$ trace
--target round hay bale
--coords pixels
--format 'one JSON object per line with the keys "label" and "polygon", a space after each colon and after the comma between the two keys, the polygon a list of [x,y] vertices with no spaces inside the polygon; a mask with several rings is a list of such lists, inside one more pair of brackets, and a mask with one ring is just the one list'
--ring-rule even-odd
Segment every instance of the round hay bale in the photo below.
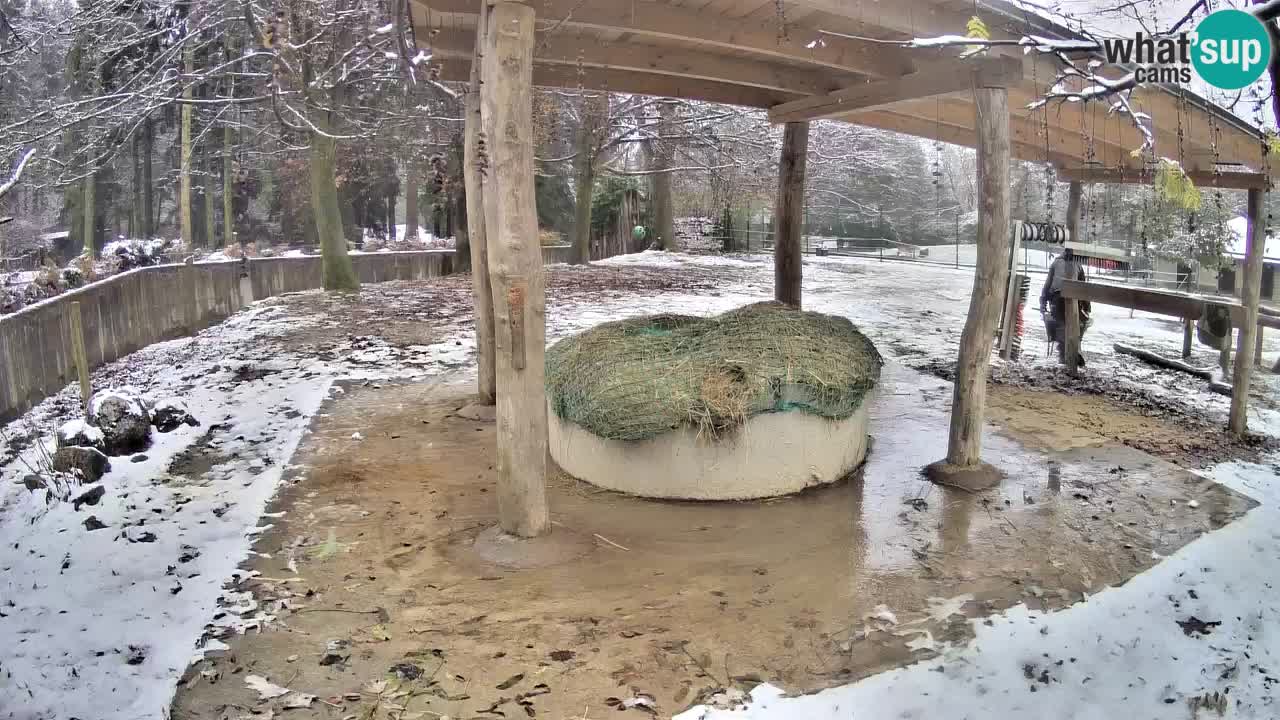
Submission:
{"label": "round hay bale", "polygon": [[548,352],[546,363],[551,453],[564,470],[593,484],[638,495],[669,498],[738,499],[776,496],[840,479],[861,464],[866,455],[866,397],[878,381],[882,360],[872,343],[844,318],[792,309],[777,303],[756,303],[710,318],[669,315],[647,316],[604,324],[555,344]]}

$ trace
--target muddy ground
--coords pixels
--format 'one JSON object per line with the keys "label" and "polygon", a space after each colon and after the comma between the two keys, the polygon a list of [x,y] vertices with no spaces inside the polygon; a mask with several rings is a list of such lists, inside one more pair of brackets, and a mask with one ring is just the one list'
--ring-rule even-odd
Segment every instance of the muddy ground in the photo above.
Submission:
{"label": "muddy ground", "polygon": [[547,567],[517,570],[487,561],[471,544],[494,523],[493,423],[469,418],[467,386],[439,383],[356,383],[326,403],[295,458],[299,470],[272,510],[283,513],[257,545],[253,579],[267,631],[228,639],[229,652],[193,665],[174,705],[174,718],[239,717],[252,708],[279,708],[281,700],[263,703],[244,681],[251,673],[318,698],[307,707],[285,711],[287,717],[591,718],[611,715],[617,702],[650,697],[661,715],[767,679],[794,691],[813,691],[932,655],[939,644],[968,638],[968,621],[1022,602],[1049,610],[1065,607],[1108,585],[1120,584],[1190,540],[1237,517],[1251,505],[1238,495],[1135,450],[1081,435],[1075,449],[1027,448],[1007,437],[991,436],[985,447],[1011,477],[997,492],[972,494],[933,488],[905,469],[904,458],[937,451],[920,436],[944,435],[946,386],[901,367],[892,370],[872,417],[879,436],[864,471],[836,486],[776,501],[716,504],[656,502],[599,491],[557,472],[551,480],[554,535],[588,549]]}

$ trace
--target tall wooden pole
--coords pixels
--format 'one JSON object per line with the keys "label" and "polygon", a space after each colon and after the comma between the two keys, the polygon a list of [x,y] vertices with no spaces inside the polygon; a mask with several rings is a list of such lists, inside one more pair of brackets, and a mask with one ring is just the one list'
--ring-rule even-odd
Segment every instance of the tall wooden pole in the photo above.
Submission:
{"label": "tall wooden pole", "polygon": [[[1065,344],[1063,356],[1068,375],[1074,377],[1078,374],[1081,338],[1081,331],[1078,300],[1071,298],[1064,298]],[[1082,184],[1078,181],[1071,181],[1069,185],[1066,225],[1070,241],[1079,242],[1079,225],[1082,194]],[[1074,276],[1066,279],[1076,280]]]}
{"label": "tall wooden pole", "polygon": [[1243,436],[1247,428],[1247,406],[1253,360],[1253,348],[1258,327],[1258,310],[1262,276],[1265,241],[1265,227],[1262,221],[1263,209],[1263,191],[1251,188],[1248,192],[1248,241],[1244,267],[1241,297],[1243,308],[1243,322],[1238,332],[1238,346],[1236,354],[1229,422],[1229,431],[1238,436]]}
{"label": "tall wooden pole", "polygon": [[779,164],[778,191],[774,214],[775,297],[777,301],[797,308],[801,307],[802,265],[801,235],[802,231],[804,185],[806,167],[809,126],[807,122],[786,122]]}
{"label": "tall wooden pole", "polygon": [[[469,241],[478,363],[477,390],[481,404],[495,404],[494,318],[492,289],[490,285],[486,236],[484,191],[481,162],[490,163],[491,152],[487,147],[482,150],[489,157],[481,158],[481,138],[487,135],[483,129],[480,97],[481,75],[485,55],[487,0],[477,0],[480,4],[475,52],[471,68],[470,85],[465,97],[464,118],[464,181],[467,209],[467,232]],[[409,209],[417,216],[416,196],[410,201]],[[407,221],[416,234],[417,221],[415,217]],[[410,175],[416,172],[416,167],[410,161],[408,171]],[[416,179],[409,185],[416,194]]]}
{"label": "tall wooden pole", "polygon": [[964,468],[979,465],[989,359],[1008,271],[1009,179],[1011,156],[1008,100],[1006,88],[977,87],[974,91],[977,135],[976,158],[980,206],[978,220],[976,269],[969,310],[962,334],[956,370],[946,463]]}
{"label": "tall wooden pole", "polygon": [[480,87],[481,109],[490,157],[483,190],[488,265],[494,306],[495,344],[498,498],[501,530],[515,536],[534,537],[550,529],[545,490],[547,427],[544,375],[545,329],[544,282],[534,197],[534,151],[532,135],[532,62],[534,38],[534,9],[514,1],[494,3],[487,19]]}

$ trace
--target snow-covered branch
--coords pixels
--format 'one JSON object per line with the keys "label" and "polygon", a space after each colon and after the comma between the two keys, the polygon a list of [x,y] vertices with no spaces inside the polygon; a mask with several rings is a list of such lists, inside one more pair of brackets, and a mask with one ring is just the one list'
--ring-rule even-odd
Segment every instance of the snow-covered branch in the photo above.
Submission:
{"label": "snow-covered branch", "polygon": [[18,184],[26,167],[36,153],[36,148],[30,148],[22,154],[9,176],[4,182],[0,183],[0,198],[2,198]]}

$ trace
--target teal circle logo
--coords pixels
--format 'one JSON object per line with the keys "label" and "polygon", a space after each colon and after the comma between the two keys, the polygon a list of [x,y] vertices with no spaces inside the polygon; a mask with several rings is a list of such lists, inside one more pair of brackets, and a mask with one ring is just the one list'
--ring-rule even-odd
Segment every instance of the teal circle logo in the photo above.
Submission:
{"label": "teal circle logo", "polygon": [[1247,86],[1259,79],[1268,66],[1273,49],[1266,29],[1261,21],[1249,13],[1234,9],[1223,9],[1211,13],[1200,22],[1196,29],[1196,36],[1192,43],[1192,62],[1199,75],[1209,84],[1224,90],[1236,90]]}

